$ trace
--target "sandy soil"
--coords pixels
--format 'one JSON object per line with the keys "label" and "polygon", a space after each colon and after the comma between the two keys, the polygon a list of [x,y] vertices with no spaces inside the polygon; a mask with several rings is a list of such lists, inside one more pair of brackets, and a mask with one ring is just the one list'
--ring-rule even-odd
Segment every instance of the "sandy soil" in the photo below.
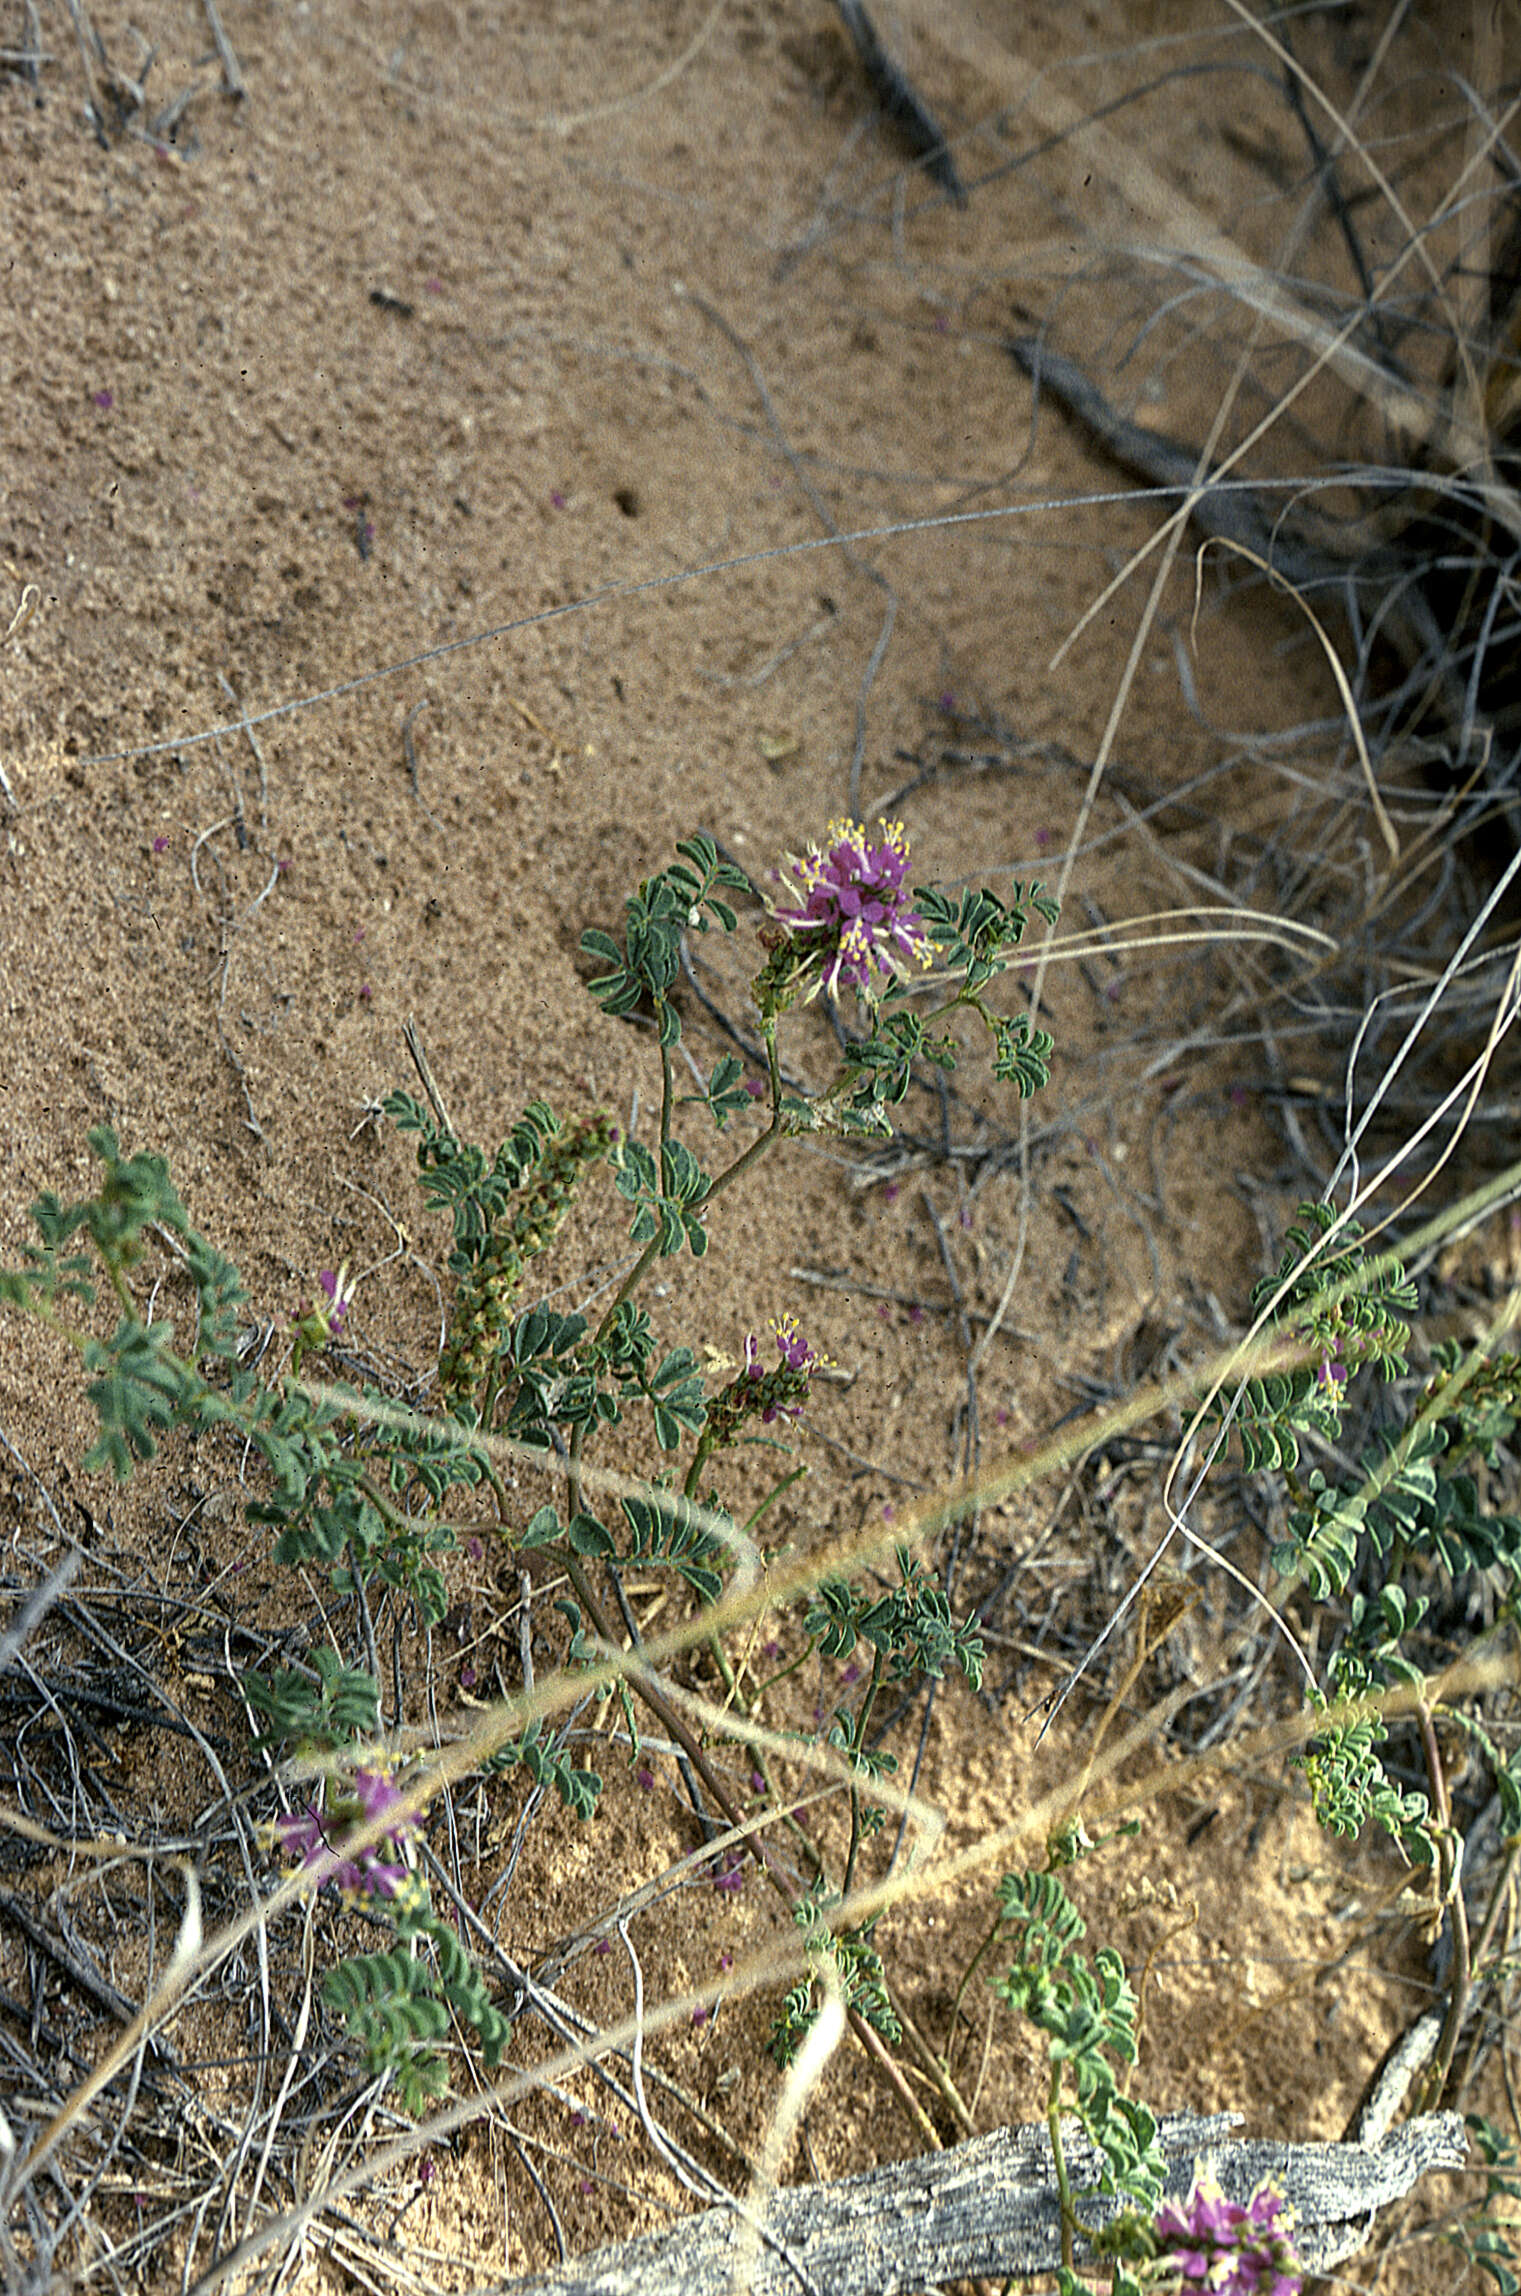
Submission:
{"label": "sandy soil", "polygon": [[[567,1110],[655,1103],[651,1039],[595,1011],[577,941],[699,826],[759,877],[843,812],[902,816],[924,879],[1065,878],[1067,925],[1101,927],[1216,898],[1342,933],[1372,836],[1336,737],[1337,694],[1303,618],[1215,558],[1194,634],[1188,551],[1141,646],[1106,773],[1091,774],[1137,629],[1144,577],[1104,603],[1057,668],[1051,661],[1157,515],[1015,367],[1005,339],[1045,324],[1147,425],[1202,443],[1247,325],[1220,293],[1145,331],[1189,274],[1159,257],[1162,198],[1267,266],[1281,262],[1305,152],[1268,58],[1224,8],[899,5],[882,30],[954,136],[965,206],[911,168],[824,0],[646,0],[639,7],[501,0],[224,0],[246,95],[230,98],[197,6],[100,0],[86,58],[61,6],[43,12],[41,73],[0,62],[4,277],[0,626],[33,584],[38,610],[0,655],[0,982],[6,1026],[0,1250],[15,1259],[32,1195],[89,1185],[88,1126],[167,1152],[193,1219],[237,1260],[265,1316],[289,1316],[340,1261],[358,1275],[349,1345],[401,1388],[433,1360],[444,1237],[376,1100],[411,1078],[400,1026],[413,1017],[461,1130],[494,1143],[533,1093]],[[809,1553],[1219,1345],[1303,1189],[1258,1024],[1293,956],[1250,938],[1144,949],[1122,932],[1042,982],[1057,1070],[1030,1114],[972,1068],[946,1111],[916,1091],[896,1158],[798,1150],[715,1216],[712,1253],[651,1302],[670,1332],[736,1358],[746,1333],[791,1310],[841,1368],[797,1440],[810,1472],[767,1521],[776,1559]],[[1158,2107],[1237,2108],[1254,2132],[1331,2137],[1428,1982],[1421,1941],[1379,1909],[1400,1882],[1390,1859],[1328,1845],[1281,1762],[1221,1761],[1076,1877],[1094,1931],[1152,1964],[1139,2091]],[[1123,1635],[1038,1749],[1030,1712],[1111,1612],[1165,1524],[1159,1493],[1177,1423],[1167,1413],[984,1512],[955,1555],[957,1603],[986,1606],[988,1683],[935,1700],[916,1782],[969,1847],[1074,1775],[1135,1647]],[[238,1510],[238,1458],[173,1450],[123,1492],[79,1471],[90,1416],[62,1351],[12,1323],[0,1330],[0,1510],[16,1589],[56,1550],[55,1506],[103,1604],[172,1594],[192,1624],[137,1638],[160,1698],[222,1746],[234,1793],[258,1783],[212,1625],[320,1628],[322,1590],[279,1571]],[[643,2138],[578,2083],[530,2097],[394,2176],[344,2221],[317,2219],[291,2286],[393,2285],[368,2236],[393,2223],[428,2286],[484,2281],[656,2224],[689,2203]],[[166,2286],[349,2154],[324,2122],[263,2193],[225,2166],[254,2111],[249,1963],[179,2014],[169,2036],[207,2119],[101,2195],[116,2239],[163,2218],[124,2282]],[[114,1810],[132,1854],[111,1868],[4,1837],[0,1872],[34,1913],[61,1904],[113,1983],[133,1995],[178,1903],[151,1846],[191,1833],[221,1789],[185,1736],[127,1718],[91,1739],[90,1808]],[[532,1964],[696,1846],[673,1765],[611,1745],[595,1824],[543,1813],[493,1914],[505,1949]],[[496,1677],[517,1684],[517,1571],[496,1551],[460,1552],[446,1628],[402,1657],[445,1732]],[[647,1999],[680,1995],[788,1930],[758,1878],[719,1894],[699,1868],[635,1925]],[[753,2157],[776,2103],[764,1989],[658,2043],[658,2063]],[[1181,1553],[1197,1605],[1124,1700],[1194,1683],[1187,1744],[1232,1701],[1262,1614],[1208,1563]],[[907,2007],[939,2045],[998,1865],[891,1916],[880,1941]],[[851,2046],[828,2069],[785,2173],[829,2177],[918,2143]],[[10,1933],[0,2012],[64,2088],[116,2027]],[[1035,2061],[978,2003],[952,2054],[981,2127],[1040,2109]],[[503,1869],[524,1791],[511,1774],[471,1788],[440,1835],[477,1904]],[[608,1194],[557,1250],[550,1283],[589,1290],[626,1247]],[[1392,143],[1437,52],[1436,9],[1415,12],[1377,117]],[[1305,27],[1303,52],[1345,99],[1371,38],[1356,8]],[[628,1959],[580,1957],[562,1984],[590,2018],[629,2013]],[[753,913],[737,947],[701,951],[705,991],[742,1028]],[[977,1376],[971,1454],[964,1315],[990,1315],[1019,1254],[1016,1299]],[[1224,1491],[1202,1527],[1266,1584],[1258,1531]],[[293,1913],[273,1941],[279,2019],[295,2018],[308,1931]],[[1339,452],[1311,393],[1267,456]],[[1292,1701],[1292,1669],[1270,1656],[1236,1726]],[[730,2180],[735,2158],[673,2105],[684,2143]],[[705,1069],[728,1041],[693,997],[687,1039]],[[1235,421],[1253,420],[1284,373],[1265,352]],[[219,1917],[244,1887],[231,1857],[203,1883]],[[795,1056],[822,1076],[830,1039],[813,1015]],[[1121,1907],[1170,1884],[1189,1919]],[[1315,275],[1344,285],[1345,256],[1318,230]],[[323,1909],[316,1966],[358,1928]],[[1293,1046],[1295,1073],[1335,1071],[1314,1037]],[[179,2212],[226,2172],[209,2217]],[[922,1705],[893,1741],[912,1763]]]}

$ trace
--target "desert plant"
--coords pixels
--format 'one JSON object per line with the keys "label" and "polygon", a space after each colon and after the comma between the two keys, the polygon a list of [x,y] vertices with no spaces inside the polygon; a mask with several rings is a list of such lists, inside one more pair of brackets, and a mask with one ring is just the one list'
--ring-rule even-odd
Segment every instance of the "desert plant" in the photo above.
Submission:
{"label": "desert plant", "polygon": [[[767,1073],[753,1081],[725,1054],[696,1100],[719,1133],[757,1098],[770,1104],[767,1124],[713,1176],[679,1132],[673,1056],[683,1033],[674,993],[687,932],[738,929],[730,900],[748,881],[701,835],[627,900],[623,936],[586,932],[592,995],[608,1013],[652,1021],[663,1076],[654,1147],[621,1135],[600,1111],[567,1120],[535,1098],[493,1151],[458,1138],[441,1105],[394,1092],[383,1111],[412,1136],[425,1203],[450,1217],[452,1304],[438,1368],[439,1414],[396,1413],[380,1390],[345,1382],[314,1392],[304,1366],[336,1348],[350,1304],[345,1271],[328,1271],[289,1328],[286,1362],[266,1377],[244,1364],[239,1330],[250,1305],[238,1271],[193,1227],[159,1155],[125,1155],[108,1127],[89,1134],[104,1174],[92,1195],[67,1205],[46,1194],[32,1208],[39,1239],[0,1280],[0,1300],[59,1331],[80,1356],[101,1432],[86,1461],[124,1480],[168,1432],[232,1435],[263,1462],[263,1492],[246,1507],[284,1566],[321,1569],[367,1621],[377,1603],[426,1628],[444,1616],[452,1491],[489,1492],[499,1535],[525,1564],[566,1578],[564,1666],[575,1670],[618,1646],[597,1575],[625,1617],[620,1567],[668,1568],[702,1605],[721,1596],[739,1543],[709,1473],[749,1427],[798,1417],[820,1361],[789,1316],[773,1324],[778,1360],[768,1366],[752,1334],[738,1375],[709,1395],[692,1346],[662,1347],[637,1293],[656,1261],[707,1253],[709,1207],[786,1136],[885,1137],[917,1062],[954,1067],[959,1045],[939,1023],[964,1010],[992,1036],[995,1071],[1025,1097],[1047,1080],[1052,1038],[985,1002],[1033,914],[1056,914],[1038,885],[948,898],[907,888],[908,845],[899,829],[834,822],[825,845],[788,865],[765,927],[755,990]],[[378,1674],[328,1654],[243,1681],[267,1752],[282,1751],[321,1780],[315,1797],[271,1824],[267,1838],[391,1934],[384,1950],[342,1958],[323,1980],[323,1997],[413,2112],[445,2087],[441,2042],[453,2013],[494,2065],[509,2028],[413,1862],[417,1816],[382,1742]],[[832,1953],[855,2011],[889,2036],[895,2028],[869,1928],[842,1927],[832,1911],[850,1893],[861,1843],[881,1820],[859,1789],[885,1762],[864,1741],[879,1683],[958,1666],[975,1679],[981,1646],[905,1549],[896,1590],[880,1600],[828,1582],[804,1623],[813,1646],[832,1652],[864,1640],[874,1657],[856,1712],[839,1711],[824,1734],[850,1769],[851,1834],[838,1893],[819,1880],[795,1905],[810,1954]],[[629,1210],[633,1263],[598,1321],[521,1297],[526,1280],[596,1170],[608,1168]],[[777,1032],[793,1008],[851,991],[865,1022],[829,1084],[806,1096],[783,1086]],[[657,1457],[674,1463],[620,1498],[620,1527],[602,1521],[585,1495],[589,1442],[642,1413]],[[602,1780],[533,1720],[489,1761],[520,1765],[582,1819],[594,1813]],[[564,1461],[566,1501],[518,1520],[492,1454],[499,1440]],[[171,1253],[190,1294],[189,1336],[140,1308],[132,1279],[157,1242]],[[684,1746],[720,1807],[728,1800],[703,1750],[647,1673],[630,1684]],[[117,1313],[108,1337],[86,1324],[102,1281]],[[909,1002],[909,970],[931,973],[928,1015]],[[790,2014],[795,2034],[809,2023],[806,2000]]]}

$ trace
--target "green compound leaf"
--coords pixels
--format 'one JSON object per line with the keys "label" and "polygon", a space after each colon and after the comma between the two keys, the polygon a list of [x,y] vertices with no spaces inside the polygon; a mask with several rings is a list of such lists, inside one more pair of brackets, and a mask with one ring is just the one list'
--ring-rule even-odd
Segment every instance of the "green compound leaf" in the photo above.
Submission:
{"label": "green compound leaf", "polygon": [[849,1657],[861,1639],[887,1659],[889,1678],[904,1681],[916,1674],[939,1680],[952,1668],[960,1669],[975,1690],[980,1687],[985,1649],[973,1619],[954,1625],[946,1596],[906,1547],[894,1550],[901,1584],[874,1600],[842,1580],[823,1580],[816,1586],[804,1624],[826,1658]]}
{"label": "green compound leaf", "polygon": [[[804,1950],[815,1961],[830,1957],[848,2009],[856,2011],[885,2040],[894,2044],[902,2039],[902,2027],[891,2002],[882,1961],[872,1942],[877,1917],[855,1928],[833,1931],[828,1917],[841,1900],[828,1894],[819,1880],[793,1908],[793,1918],[806,1933]],[[783,2070],[792,2063],[817,2018],[820,1980],[810,1969],[788,1993],[775,2020],[766,2051]]]}
{"label": "green compound leaf", "polygon": [[725,1543],[706,1525],[706,1518],[723,1512],[708,1505],[700,1521],[692,1502],[681,1492],[661,1490],[646,1496],[624,1496],[619,1503],[632,1536],[631,1560],[673,1567],[706,1603],[718,1600],[723,1584],[720,1571],[712,1566],[725,1558]]}
{"label": "green compound leaf", "polygon": [[718,863],[716,846],[705,836],[696,836],[677,845],[683,860],[645,882],[626,900],[624,946],[600,929],[590,928],[580,937],[583,953],[607,968],[588,983],[591,995],[613,1017],[626,1017],[647,1002],[654,1008],[660,1044],[669,1049],[680,1039],[680,1020],[668,997],[679,975],[682,936],[689,931],[705,932],[713,921],[726,933],[735,929],[735,912],[715,894],[715,888],[748,889],[748,880],[732,865]]}
{"label": "green compound leaf", "polygon": [[1387,1380],[1409,1371],[1404,1352],[1411,1335],[1406,1317],[1419,1306],[1417,1289],[1393,1256],[1371,1259],[1362,1244],[1364,1230],[1356,1220],[1344,1221],[1329,1252],[1318,1248],[1339,1217],[1331,1204],[1308,1200],[1301,1203],[1276,1272],[1253,1287],[1252,1304],[1260,1312],[1282,1291],[1272,1315],[1275,1325],[1306,1341],[1316,1352],[1351,1369],[1373,1362]]}
{"label": "green compound leaf", "polygon": [[915,887],[913,900],[948,971],[964,974],[966,994],[974,997],[1005,965],[1022,941],[1032,910],[1054,925],[1060,910],[1038,882],[1012,884],[1010,905],[1006,906],[990,890],[965,888],[954,898],[931,888]]}
{"label": "green compound leaf", "polygon": [[194,1419],[207,1388],[197,1372],[173,1351],[171,1325],[146,1325],[133,1316],[121,1320],[109,1343],[87,1341],[81,1353],[86,1371],[96,1374],[86,1389],[101,1424],[101,1434],[82,1462],[90,1470],[109,1467],[119,1482],[128,1480],[135,1462],[155,1456],[158,1436],[182,1418]]}
{"label": "green compound leaf", "polygon": [[678,1449],[684,1433],[699,1433],[707,1418],[703,1382],[697,1359],[691,1350],[684,1347],[669,1351],[642,1385],[652,1404],[657,1444],[666,1453]]}
{"label": "green compound leaf", "polygon": [[600,1773],[577,1768],[560,1742],[545,1739],[542,1721],[536,1718],[517,1741],[496,1751],[482,1766],[488,1775],[520,1764],[537,1786],[553,1786],[566,1808],[585,1821],[595,1815],[603,1784]]}
{"label": "green compound leaf", "polygon": [[1488,2172],[1483,2200],[1472,2206],[1443,2236],[1494,2283],[1499,2296],[1521,2296],[1521,2256],[1517,2249],[1516,2204],[1521,2201],[1521,2164],[1513,2139],[1485,2115],[1470,2113],[1464,2119]]}
{"label": "green compound leaf", "polygon": [[343,2021],[359,2045],[370,2074],[392,2073],[403,2109],[416,2116],[446,2093],[447,2077],[445,2065],[431,2045],[449,2032],[448,2012],[427,1966],[399,1945],[386,1953],[345,1959],[325,1974],[318,1988],[322,1999]]}
{"label": "green compound leaf", "polygon": [[380,1104],[401,1130],[420,1134],[417,1158],[423,1195],[430,1208],[450,1211],[456,1247],[451,1263],[459,1274],[481,1257],[483,1245],[500,1222],[513,1195],[524,1187],[563,1128],[549,1105],[541,1099],[533,1100],[489,1162],[480,1145],[459,1143],[413,1096],[398,1090]]}
{"label": "green compound leaf", "polygon": [[718,1130],[722,1132],[731,1116],[752,1105],[752,1096],[744,1083],[745,1069],[743,1061],[729,1053],[715,1063],[706,1093],[685,1095],[681,1105],[702,1105],[708,1109]]}
{"label": "green compound leaf", "polygon": [[378,1685],[370,1672],[344,1668],[335,1651],[323,1644],[312,1651],[312,1675],[298,1669],[283,1669],[267,1680],[256,1674],[241,1675],[240,1685],[251,1706],[268,1723],[268,1729],[255,1740],[255,1751],[296,1743],[333,1749],[374,1739],[379,1730]]}
{"label": "green compound leaf", "polygon": [[1157,2122],[1150,2110],[1121,2094],[1113,2066],[1134,2065],[1137,2055],[1137,2004],[1120,1955],[1109,1946],[1098,1947],[1090,1964],[1078,1948],[1086,1927],[1055,1872],[1004,1875],[998,1893],[1001,1921],[1009,1927],[1016,1957],[1007,1972],[990,1982],[1000,1998],[1046,2034],[1053,2077],[1073,2079],[1078,2116],[1105,2163],[1100,2187],[1154,2207],[1167,2170],[1157,2142]]}
{"label": "green compound leaf", "polygon": [[686,1243],[695,1257],[705,1256],[709,1242],[700,1207],[711,1182],[686,1145],[673,1140],[663,1144],[658,1171],[654,1156],[641,1142],[623,1142],[613,1156],[618,1191],[637,1206],[630,1230],[631,1240],[640,1245],[658,1236],[660,1257],[675,1256]]}
{"label": "green compound leaf", "polygon": [[999,1078],[1012,1083],[1021,1099],[1028,1099],[1048,1085],[1055,1040],[1051,1034],[1031,1024],[1024,1015],[1010,1019],[1000,1019],[994,1023],[995,1049],[994,1072]]}
{"label": "green compound leaf", "polygon": [[1327,1720],[1304,1751],[1291,1759],[1306,1775],[1317,1820],[1328,1831],[1342,1838],[1355,1838],[1370,1820],[1378,1824],[1396,1841],[1413,1864],[1425,1868],[1437,1862],[1428,1798],[1417,1790],[1402,1792],[1387,1776],[1377,1751],[1389,1734],[1369,1693],[1375,1686],[1372,1669],[1346,1646],[1334,1655],[1329,1669],[1334,1701],[1316,1688],[1308,1692],[1308,1706]]}

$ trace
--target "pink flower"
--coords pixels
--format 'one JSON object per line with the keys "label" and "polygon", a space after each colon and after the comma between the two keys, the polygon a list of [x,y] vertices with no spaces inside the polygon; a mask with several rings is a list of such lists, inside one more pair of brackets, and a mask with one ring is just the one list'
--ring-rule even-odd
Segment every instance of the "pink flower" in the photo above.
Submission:
{"label": "pink flower", "polygon": [[1261,2185],[1245,2207],[1227,2198],[1217,2185],[1197,2183],[1183,2207],[1167,2202],[1155,2218],[1158,2243],[1181,2278],[1179,2296],[1270,2296],[1299,2296],[1303,2276],[1287,2232],[1291,2217],[1279,2192],[1269,2185]]}
{"label": "pink flower", "polygon": [[864,996],[870,996],[881,980],[905,973],[910,962],[926,967],[932,958],[924,919],[911,907],[905,886],[909,847],[901,824],[880,822],[881,838],[869,839],[863,825],[844,818],[829,824],[827,848],[812,847],[801,860],[789,859],[790,893],[802,896],[798,906],[774,906],[774,916],[814,968],[805,999],[823,987],[832,998],[839,995],[842,978]]}
{"label": "pink flower", "polygon": [[161,834],[152,839],[152,851],[157,855],[167,850],[169,843],[168,835]]}
{"label": "pink flower", "polygon": [[328,1320],[330,1326],[336,1326],[343,1321],[351,1295],[344,1291],[345,1268],[338,1271],[324,1270],[319,1272],[318,1282],[329,1303]]}
{"label": "pink flower", "polygon": [[93,403],[101,412],[110,412],[114,404],[114,395],[109,389],[103,389],[93,393]]}
{"label": "pink flower", "polygon": [[[742,1378],[728,1392],[751,1409],[759,1408],[763,1424],[771,1424],[779,1417],[798,1419],[808,1395],[813,1375],[818,1369],[829,1367],[829,1359],[816,1353],[802,1337],[796,1317],[787,1316],[773,1320],[770,1326],[782,1361],[769,1374],[761,1370],[758,1338],[752,1333],[745,1340],[745,1366]],[[751,1391],[746,1395],[743,1382],[748,1382]]]}
{"label": "pink flower", "polygon": [[341,1855],[346,1837],[360,1826],[383,1815],[403,1798],[400,1791],[383,1771],[357,1769],[349,1791],[338,1796],[326,1815],[312,1802],[305,1811],[276,1820],[273,1835],[287,1854],[299,1853],[304,1866],[326,1861],[335,1851],[339,1857],[322,1879],[335,1883],[346,1895],[396,1897],[409,1877],[403,1847],[406,1837],[417,1829],[415,1816],[404,1815],[385,1827],[378,1838],[351,1858]]}
{"label": "pink flower", "polygon": [[337,1328],[343,1324],[353,1293],[345,1263],[338,1271],[323,1270],[319,1273],[317,1295],[294,1321],[297,1364],[302,1350],[324,1348]]}

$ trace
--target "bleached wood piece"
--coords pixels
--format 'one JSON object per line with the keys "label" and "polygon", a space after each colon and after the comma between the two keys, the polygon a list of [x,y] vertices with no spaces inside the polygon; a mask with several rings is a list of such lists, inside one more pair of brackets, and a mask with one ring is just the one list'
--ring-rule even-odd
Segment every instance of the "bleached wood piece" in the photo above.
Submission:
{"label": "bleached wood piece", "polygon": [[[749,2296],[898,2296],[973,2276],[1025,2276],[1052,2269],[1059,2260],[1059,2212],[1048,2131],[1037,2125],[996,2131],[941,2153],[877,2168],[829,2185],[780,2190],[771,2196],[759,2226],[739,2202],[567,2265],[548,2277],[494,2284],[493,2296],[728,2296],[738,2287]],[[1295,2240],[1307,2268],[1321,2273],[1364,2246],[1379,2211],[1405,2196],[1428,2170],[1462,2167],[1468,2147],[1460,2116],[1449,2113],[1420,2118],[1392,2131],[1378,2147],[1348,2143],[1281,2144],[1230,2137],[1241,2116],[1168,2115],[1159,2137],[1169,2163],[1168,2196],[1185,2198],[1197,2174],[1210,2174],[1229,2196],[1244,2203],[1264,2180],[1277,2184],[1296,2213]],[[1076,2191],[1096,2174],[1096,2161],[1073,2123],[1063,2140]],[[1096,2226],[1118,2213],[1119,2202],[1080,2199],[1079,2211]]]}

